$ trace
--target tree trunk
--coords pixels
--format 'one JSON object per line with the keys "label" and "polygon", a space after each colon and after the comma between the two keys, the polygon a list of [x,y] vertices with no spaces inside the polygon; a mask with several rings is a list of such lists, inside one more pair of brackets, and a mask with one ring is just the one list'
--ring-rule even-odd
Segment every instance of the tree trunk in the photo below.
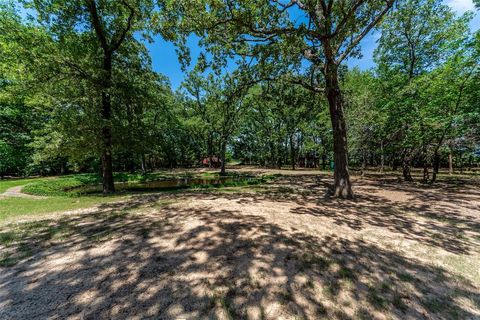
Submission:
{"label": "tree trunk", "polygon": [[422,149],[422,155],[423,173],[423,180],[422,178],[423,183],[428,183],[429,179],[429,175],[428,160],[427,150],[425,144],[423,144]]}
{"label": "tree trunk", "polygon": [[294,170],[296,169],[295,164],[295,149],[293,141],[293,135],[290,135],[289,139],[290,145],[291,160],[292,166],[292,170]]}
{"label": "tree trunk", "polygon": [[362,152],[362,160],[361,173],[361,177],[364,177],[365,173],[366,165],[366,157],[365,153],[366,153],[364,149]]}
{"label": "tree trunk", "polygon": [[208,164],[209,168],[212,168],[213,156],[213,138],[211,133],[209,133],[208,136],[207,146],[208,152]]}
{"label": "tree trunk", "polygon": [[103,121],[102,132],[102,166],[103,188],[103,193],[106,194],[114,193],[115,189],[113,176],[112,145],[111,120],[111,99],[109,91],[111,85],[112,69],[112,59],[111,55],[105,55],[103,67],[105,73],[105,77],[102,90],[102,107],[101,116]]}
{"label": "tree trunk", "polygon": [[225,175],[226,175],[225,161],[226,157],[226,142],[222,142],[221,149],[221,170],[220,175],[224,176]]}
{"label": "tree trunk", "polygon": [[384,154],[384,150],[383,139],[381,142],[380,148],[381,146],[381,150],[380,167],[380,173],[383,173],[384,169],[385,158]]}
{"label": "tree trunk", "polygon": [[[402,171],[403,177],[405,181],[409,182],[413,181],[410,170],[410,160],[406,154],[405,154],[403,158],[402,165]],[[407,151],[404,152],[407,153]]]}
{"label": "tree trunk", "polygon": [[334,197],[353,198],[353,193],[349,175],[348,164],[347,139],[347,134],[346,125],[343,112],[343,101],[338,80],[338,72],[337,65],[332,61],[328,61],[325,68],[326,84],[326,96],[328,101],[333,133],[334,161]]}
{"label": "tree trunk", "polygon": [[146,154],[142,153],[141,158],[141,166],[142,174],[146,174],[147,170],[146,161],[145,155]]}
{"label": "tree trunk", "polygon": [[451,151],[450,151],[448,156],[449,164],[449,175],[452,175],[454,173],[453,166],[453,156]]}
{"label": "tree trunk", "polygon": [[437,174],[439,173],[440,161],[440,157],[438,153],[438,151],[436,151],[433,157],[433,161],[432,176],[431,182],[432,184],[436,182]]}
{"label": "tree trunk", "polygon": [[460,160],[459,158],[460,162],[459,160],[460,164],[460,173],[463,174],[463,155],[464,154],[460,153]]}

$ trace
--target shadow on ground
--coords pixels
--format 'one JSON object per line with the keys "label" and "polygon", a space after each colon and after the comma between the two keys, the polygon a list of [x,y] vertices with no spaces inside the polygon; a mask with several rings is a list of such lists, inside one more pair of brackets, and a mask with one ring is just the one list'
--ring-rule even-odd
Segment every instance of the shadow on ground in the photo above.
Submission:
{"label": "shadow on ground", "polygon": [[[246,214],[232,209],[221,209],[204,206],[184,209],[174,206],[162,196],[141,195],[123,203],[102,205],[96,213],[25,223],[0,232],[3,248],[10,259],[0,271],[0,319],[83,318],[87,319],[134,318],[176,319],[183,318],[242,319],[319,318],[342,319],[472,319],[480,317],[480,294],[476,285],[441,268],[405,256],[395,249],[387,249],[360,239],[350,240],[342,236],[311,236],[299,231],[287,230],[262,216]],[[472,244],[470,238],[457,236],[466,232],[478,232],[478,222],[448,212],[445,226],[418,223],[413,217],[402,217],[397,204],[375,196],[360,196],[354,201],[336,204],[333,199],[321,199],[300,190],[298,196],[278,189],[259,194],[231,195],[193,194],[185,195],[182,201],[221,197],[231,197],[240,202],[258,202],[267,199],[298,204],[290,213],[326,216],[355,230],[368,224],[393,230],[413,239],[454,252],[468,252]],[[325,186],[317,180],[312,180],[312,185],[302,184],[302,190],[320,190]],[[439,214],[427,208],[418,208],[417,214],[429,216]],[[313,203],[314,207],[306,209],[301,205]],[[405,204],[411,210],[415,210],[415,204]],[[289,187],[295,189],[294,180]]]}

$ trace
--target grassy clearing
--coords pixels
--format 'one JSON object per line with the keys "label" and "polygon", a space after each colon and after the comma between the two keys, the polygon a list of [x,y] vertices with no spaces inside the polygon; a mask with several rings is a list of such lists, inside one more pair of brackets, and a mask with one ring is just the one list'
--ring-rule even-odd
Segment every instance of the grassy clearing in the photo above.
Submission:
{"label": "grassy clearing", "polygon": [[75,198],[63,197],[53,197],[46,199],[13,198],[8,198],[0,199],[0,223],[19,217],[33,214],[37,216],[50,213],[71,210],[86,208],[104,203],[121,200],[123,198],[119,196],[103,197],[101,196],[91,196],[87,197],[79,197]]}
{"label": "grassy clearing", "polygon": [[[210,185],[195,185],[156,189],[144,186],[144,182],[157,181],[179,178],[197,178],[214,179],[218,177],[218,173],[214,172],[195,173],[191,172],[182,172],[174,173],[160,172],[145,175],[120,173],[115,174],[115,181],[122,183],[128,183],[128,187],[115,195],[107,197],[100,195],[96,187],[101,183],[101,179],[98,175],[90,174],[81,174],[50,178],[19,179],[0,181],[0,190],[4,191],[12,187],[23,185],[22,192],[39,196],[47,196],[47,199],[15,198],[6,198],[0,199],[0,222],[9,221],[17,217],[29,215],[41,215],[56,212],[86,208],[101,204],[124,199],[132,192],[151,192],[155,191],[170,192],[179,192],[187,189],[191,192],[241,192],[250,191],[262,184],[275,178],[279,175],[268,175],[247,180],[231,181],[222,184]],[[246,175],[230,173],[229,177],[242,177]],[[91,185],[95,187],[91,193],[86,192]]]}
{"label": "grassy clearing", "polygon": [[[274,179],[279,175],[269,175],[258,177],[252,177],[244,174],[230,173],[226,176],[226,181],[221,183],[211,184],[197,183],[193,182],[188,185],[177,185],[175,184],[163,186],[152,185],[151,183],[177,179],[203,179],[206,181],[220,179],[218,173],[209,172],[196,174],[191,172],[187,172],[174,174],[170,173],[159,172],[145,175],[120,173],[115,175],[115,181],[120,184],[117,188],[119,192],[140,192],[163,191],[183,189],[202,189],[232,187],[249,186],[258,185]],[[23,189],[23,192],[33,195],[42,196],[77,197],[89,194],[97,194],[101,192],[101,177],[91,174],[80,174],[78,175],[70,175],[48,180],[43,180],[26,185]]]}
{"label": "grassy clearing", "polygon": [[[78,174],[74,175],[70,175],[59,177],[55,179],[35,181],[23,188],[24,193],[41,196],[61,196],[76,197],[82,194],[82,187],[93,186],[101,184],[102,179],[101,176],[94,174]],[[138,183],[152,181],[164,180],[169,178],[169,176],[161,172],[159,173],[149,173],[144,175],[140,174],[120,173],[115,173],[114,178],[115,181],[121,183],[128,182],[126,183],[134,182]],[[189,175],[185,173],[184,177],[188,177]]]}
{"label": "grassy clearing", "polygon": [[29,183],[36,183],[38,182],[47,180],[49,178],[29,178],[27,179],[14,179],[0,180],[0,193],[4,193],[7,190],[14,187],[28,184]]}

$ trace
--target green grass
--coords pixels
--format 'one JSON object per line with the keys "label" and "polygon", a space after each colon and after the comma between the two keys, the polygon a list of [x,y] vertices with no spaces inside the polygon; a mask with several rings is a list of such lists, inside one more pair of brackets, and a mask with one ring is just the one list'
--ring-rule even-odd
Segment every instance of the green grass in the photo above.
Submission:
{"label": "green grass", "polygon": [[4,193],[7,189],[18,186],[24,185],[30,183],[38,182],[46,180],[46,178],[30,178],[26,179],[14,179],[0,180],[0,193]]}
{"label": "green grass", "polygon": [[[23,192],[34,195],[45,196],[61,196],[76,197],[82,194],[82,187],[100,185],[102,181],[101,175],[93,174],[77,174],[75,175],[68,175],[52,179],[42,179],[29,184],[23,188]],[[140,182],[157,181],[172,178],[163,173],[149,173],[144,175],[133,173],[115,173],[114,178],[115,182],[142,183]],[[181,176],[184,177],[189,176],[186,174]]]}
{"label": "green grass", "polygon": [[[229,173],[227,177],[234,178],[238,178],[238,181],[229,181],[219,184],[204,185],[203,184],[184,186],[160,187],[162,188],[148,186],[144,184],[146,182],[159,181],[172,179],[193,178],[214,179],[219,177],[219,174],[210,172],[197,174],[189,172],[185,173],[175,174],[163,173],[162,172],[143,175],[138,174],[116,173],[114,179],[118,183],[129,183],[118,190],[123,193],[127,192],[162,191],[192,188],[194,189],[251,186],[261,184],[276,178],[276,176],[266,176],[255,178],[233,172]],[[101,191],[101,177],[93,174],[79,174],[59,177],[54,179],[45,179],[33,182],[27,185],[23,188],[23,192],[34,195],[40,196],[77,197],[89,194],[99,194]]]}
{"label": "green grass", "polygon": [[[4,193],[7,189],[18,186],[25,186],[22,191],[31,187],[34,189],[40,186],[48,186],[53,194],[60,195],[43,199],[37,199],[14,197],[10,197],[0,198],[0,223],[18,217],[29,215],[39,215],[56,212],[86,208],[103,203],[111,202],[119,199],[119,196],[104,197],[102,196],[86,196],[73,198],[71,197],[65,197],[65,192],[58,191],[58,188],[72,185],[73,176],[67,176],[59,178],[39,178],[17,179],[0,180],[0,193]],[[76,175],[74,180],[86,182],[93,181],[95,175]],[[45,196],[45,193],[38,193]]]}
{"label": "green grass", "polygon": [[[131,192],[155,191],[174,192],[186,189],[185,187],[154,189],[145,188],[142,182],[155,181],[175,178],[196,177],[217,177],[218,173],[197,174],[189,172],[172,174],[163,172],[144,175],[137,174],[115,173],[115,182],[128,182],[128,188],[112,196],[105,197],[100,194],[100,188],[95,187],[93,193],[87,193],[88,187],[100,185],[102,178],[94,174],[81,174],[50,178],[16,179],[0,181],[0,191],[3,192],[12,187],[23,186],[22,191],[29,194],[49,197],[44,199],[38,199],[11,197],[0,199],[0,222],[25,215],[39,215],[56,212],[85,208],[122,199]],[[241,180],[215,185],[195,185],[188,187],[192,192],[211,189],[220,191],[233,187],[252,187],[266,182],[276,177],[273,176],[256,178],[249,180]],[[241,177],[244,175],[236,175]]]}
{"label": "green grass", "polygon": [[90,196],[86,197],[79,197],[75,198],[65,197],[52,197],[45,199],[13,198],[8,198],[0,199],[0,222],[14,218],[32,214],[39,215],[56,212],[86,208],[96,205],[113,201],[118,200],[122,197],[118,196],[106,197],[98,196]]}

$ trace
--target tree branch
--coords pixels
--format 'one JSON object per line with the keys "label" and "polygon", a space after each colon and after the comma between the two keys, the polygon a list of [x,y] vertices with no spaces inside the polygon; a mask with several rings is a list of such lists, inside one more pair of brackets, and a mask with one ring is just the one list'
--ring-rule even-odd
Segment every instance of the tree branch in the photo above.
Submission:
{"label": "tree branch", "polygon": [[100,17],[99,17],[96,5],[95,0],[85,0],[87,6],[90,13],[91,21],[95,31],[96,35],[100,42],[102,48],[105,53],[109,52],[110,50],[105,34],[103,23]]}
{"label": "tree branch", "polygon": [[[338,64],[340,64],[344,59],[348,57],[351,52],[358,44],[370,31],[373,27],[375,27],[382,18],[388,11],[392,6],[394,2],[394,0],[387,0],[385,8],[366,26],[363,31],[356,36],[347,47],[344,52],[340,55],[336,62]],[[337,48],[336,52],[339,52],[337,51],[341,48]]]}

